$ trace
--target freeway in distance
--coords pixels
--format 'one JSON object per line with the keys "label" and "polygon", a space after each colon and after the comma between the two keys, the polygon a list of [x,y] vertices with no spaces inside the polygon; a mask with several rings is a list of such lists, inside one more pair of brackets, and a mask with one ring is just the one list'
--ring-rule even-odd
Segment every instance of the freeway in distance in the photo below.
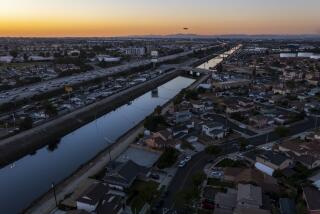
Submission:
{"label": "freeway in distance", "polygon": [[[38,83],[18,88],[13,89],[6,91],[0,92],[0,105],[7,103],[20,101],[20,100],[32,98],[33,96],[48,92],[57,90],[62,88],[67,85],[70,86],[81,83],[87,82],[98,78],[102,78],[126,71],[135,68],[148,65],[152,62],[148,59],[144,60],[127,64],[104,69],[100,69],[74,75],[59,78]],[[189,54],[193,53],[193,50],[185,52],[167,56],[161,57],[158,59],[158,63],[163,63],[170,60],[189,55]],[[209,49],[220,45],[215,46],[211,46],[204,49]]]}

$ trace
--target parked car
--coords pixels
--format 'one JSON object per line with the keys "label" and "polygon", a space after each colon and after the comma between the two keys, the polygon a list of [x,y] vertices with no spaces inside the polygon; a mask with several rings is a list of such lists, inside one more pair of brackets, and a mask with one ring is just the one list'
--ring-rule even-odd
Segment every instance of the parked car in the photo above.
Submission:
{"label": "parked car", "polygon": [[151,174],[149,177],[153,179],[158,180],[160,179],[160,176],[157,174]]}
{"label": "parked car", "polygon": [[186,162],[185,161],[181,161],[178,166],[181,168],[185,166]]}

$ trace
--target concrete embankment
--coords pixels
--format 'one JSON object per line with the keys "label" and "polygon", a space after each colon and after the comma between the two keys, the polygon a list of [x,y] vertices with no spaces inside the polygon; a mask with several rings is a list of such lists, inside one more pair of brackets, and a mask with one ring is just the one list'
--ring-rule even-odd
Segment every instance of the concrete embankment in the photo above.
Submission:
{"label": "concrete embankment", "polygon": [[[131,143],[135,141],[136,137],[144,131],[143,121],[142,121],[130,130],[123,135],[113,144],[111,144],[105,149],[98,154],[94,158],[83,165],[71,175],[56,185],[56,192],[57,200],[59,201],[63,200],[65,196],[75,191],[76,188],[89,177],[93,176],[103,170],[106,165],[111,159],[115,159],[117,157],[129,147]],[[27,208],[22,212],[28,214],[38,213],[47,214],[52,213],[51,211],[55,209],[55,200],[52,194],[51,190],[50,190],[44,194],[36,200]]]}
{"label": "concrete embankment", "polygon": [[[58,201],[62,200],[65,196],[73,192],[78,186],[78,185],[89,177],[94,175],[101,171],[110,160],[110,159],[114,159],[126,150],[135,140],[138,135],[144,131],[143,121],[142,121],[120,137],[115,143],[110,145],[91,160],[82,166],[70,176],[61,182],[56,186],[57,197]],[[49,191],[43,195],[33,202],[28,208],[24,210],[24,213],[45,213],[43,214],[50,213],[55,207],[55,202],[53,197],[52,192]],[[200,84],[206,81],[209,75],[205,75],[188,87],[188,89],[194,89]],[[162,112],[165,113],[168,109],[171,104],[172,106],[172,102],[173,98],[162,106]],[[181,73],[179,71],[179,76]]]}
{"label": "concrete embankment", "polygon": [[127,103],[131,100],[168,81],[180,75],[181,71],[172,71],[172,72],[164,74],[147,82],[138,85],[122,91],[91,105],[82,108],[44,124],[27,131],[20,133],[12,137],[0,141],[0,166],[4,166],[17,159],[53,142],[76,129],[115,109]]}

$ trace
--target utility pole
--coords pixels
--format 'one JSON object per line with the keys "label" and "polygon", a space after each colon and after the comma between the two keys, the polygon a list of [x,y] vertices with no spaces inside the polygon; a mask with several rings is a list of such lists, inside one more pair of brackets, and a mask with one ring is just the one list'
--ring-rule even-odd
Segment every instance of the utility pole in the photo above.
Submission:
{"label": "utility pole", "polygon": [[228,130],[228,114],[226,112],[226,127]]}
{"label": "utility pole", "polygon": [[16,121],[14,113],[12,115],[13,119],[13,123],[14,129],[16,128],[15,125],[16,127],[15,119]]}
{"label": "utility pole", "polygon": [[[110,162],[110,164],[112,160],[111,153],[111,149],[108,149],[108,151]],[[106,137],[104,138],[107,143],[112,144],[113,142],[109,139]]]}
{"label": "utility pole", "polygon": [[55,200],[56,207],[58,207],[58,204],[56,194],[55,186],[54,182],[52,182],[51,187],[53,191]]}
{"label": "utility pole", "polygon": [[315,129],[317,129],[318,125],[318,115],[316,115],[315,125]]}

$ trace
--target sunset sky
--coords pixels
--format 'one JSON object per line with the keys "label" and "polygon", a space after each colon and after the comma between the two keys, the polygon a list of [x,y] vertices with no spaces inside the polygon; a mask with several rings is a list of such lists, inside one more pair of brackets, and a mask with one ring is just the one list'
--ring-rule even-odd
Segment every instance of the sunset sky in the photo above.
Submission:
{"label": "sunset sky", "polygon": [[[192,33],[208,35],[227,34],[320,34],[320,0],[0,0],[0,36],[121,36],[128,35],[161,34]],[[189,27],[189,31],[183,31],[183,27]]]}

